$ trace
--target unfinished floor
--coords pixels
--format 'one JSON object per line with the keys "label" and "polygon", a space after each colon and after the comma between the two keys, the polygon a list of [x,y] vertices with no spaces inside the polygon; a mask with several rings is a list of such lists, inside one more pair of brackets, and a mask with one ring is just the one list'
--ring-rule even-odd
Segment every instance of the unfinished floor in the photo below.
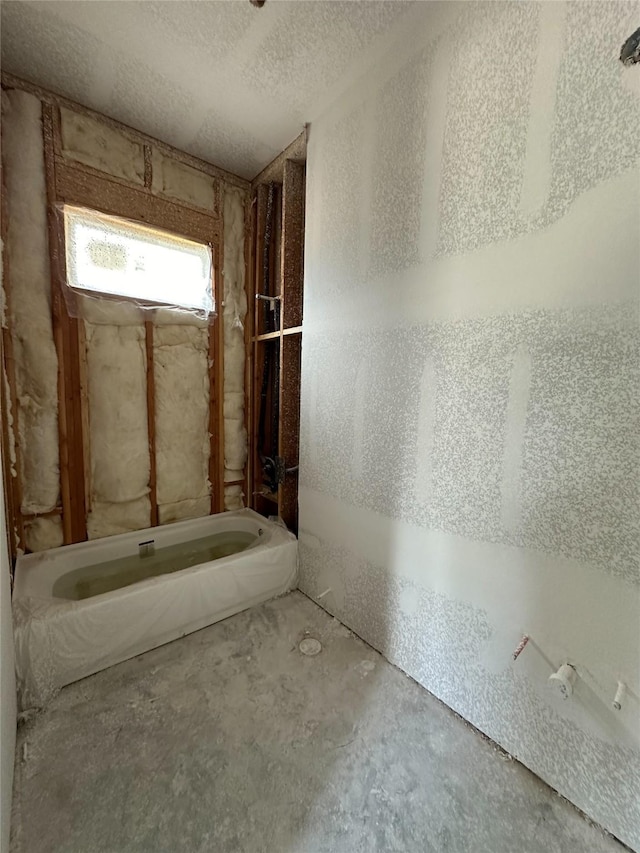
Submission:
{"label": "unfinished floor", "polygon": [[[66,687],[46,711],[20,727],[17,758],[12,853],[199,853],[373,853],[379,851],[506,853],[603,853],[625,849],[585,821],[579,813],[518,763],[511,760],[429,694],[297,591]],[[306,632],[322,641],[322,654],[305,658],[296,648]]]}

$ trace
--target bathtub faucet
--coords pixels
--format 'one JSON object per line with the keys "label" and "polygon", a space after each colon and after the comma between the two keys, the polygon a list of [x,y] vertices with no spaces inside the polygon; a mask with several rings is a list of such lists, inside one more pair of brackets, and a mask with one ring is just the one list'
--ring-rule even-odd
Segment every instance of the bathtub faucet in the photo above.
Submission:
{"label": "bathtub faucet", "polygon": [[147,540],[147,541],[139,543],[139,557],[143,558],[145,557],[152,556],[155,552],[155,547],[154,540]]}

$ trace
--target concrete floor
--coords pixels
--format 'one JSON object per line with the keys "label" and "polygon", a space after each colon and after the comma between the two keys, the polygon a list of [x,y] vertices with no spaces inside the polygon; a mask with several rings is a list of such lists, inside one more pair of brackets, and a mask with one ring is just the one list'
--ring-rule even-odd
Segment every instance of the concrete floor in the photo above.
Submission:
{"label": "concrete floor", "polygon": [[[577,811],[516,762],[510,760],[455,715],[297,591],[67,687],[46,711],[21,727],[18,744],[12,853],[199,853],[365,853],[405,851],[444,853],[603,853],[624,849],[585,821]],[[321,640],[324,650],[316,657],[303,657],[296,648],[306,631]]]}

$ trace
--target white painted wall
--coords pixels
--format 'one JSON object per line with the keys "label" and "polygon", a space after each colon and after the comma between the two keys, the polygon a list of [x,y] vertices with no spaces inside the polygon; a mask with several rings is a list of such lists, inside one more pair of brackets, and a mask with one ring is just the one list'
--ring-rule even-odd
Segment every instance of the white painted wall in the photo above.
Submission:
{"label": "white painted wall", "polygon": [[[617,61],[621,44],[637,26],[636,3],[417,3],[398,38],[358,82],[311,127],[309,147],[300,491],[301,588],[384,654],[626,843],[640,849],[640,611],[639,448],[640,66],[626,69]],[[573,700],[564,703],[547,689],[548,675],[565,660],[577,666],[580,677]],[[619,714],[610,705],[619,677],[629,684],[628,702]],[[533,639],[515,664],[510,654],[525,632]]]}
{"label": "white painted wall", "polygon": [[0,484],[0,853],[8,853],[16,732],[17,719],[13,635],[11,609],[11,597],[3,489]]}

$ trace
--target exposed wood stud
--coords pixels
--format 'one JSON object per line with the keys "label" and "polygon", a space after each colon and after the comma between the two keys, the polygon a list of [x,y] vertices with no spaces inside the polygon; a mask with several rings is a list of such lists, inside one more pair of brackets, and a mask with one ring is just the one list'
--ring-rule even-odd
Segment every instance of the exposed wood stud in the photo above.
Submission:
{"label": "exposed wood stud", "polygon": [[254,332],[253,324],[254,320],[254,313],[252,304],[254,291],[253,285],[254,267],[254,222],[255,204],[249,194],[245,202],[245,289],[247,304],[244,333],[245,355],[244,394],[245,405],[244,412],[244,422],[248,443],[247,460],[245,466],[243,488],[246,506],[252,506],[251,491],[251,485],[253,481],[253,461],[251,432],[253,404],[252,388],[254,352],[253,340]]}
{"label": "exposed wood stud", "polygon": [[150,145],[145,144],[143,149],[144,153],[144,185],[146,189],[151,190],[152,186],[152,150]]}
{"label": "exposed wood stud", "polygon": [[213,214],[217,219],[221,218],[222,204],[223,183],[218,179],[214,179],[213,188]]}
{"label": "exposed wood stud", "polygon": [[211,317],[209,325],[209,348],[208,352],[209,366],[210,409],[209,425],[210,443],[209,478],[211,485],[211,512],[215,513],[224,511],[224,420],[223,413],[224,391],[224,371],[223,352],[224,342],[222,312],[222,303],[224,288],[221,272],[221,261],[224,249],[222,240],[220,237],[213,249],[213,267],[216,314]]}
{"label": "exposed wood stud", "polygon": [[90,422],[87,355],[86,336],[86,329],[84,321],[79,318],[77,327],[78,333],[80,399],[82,422],[84,472],[86,513],[91,512],[91,455]]}
{"label": "exposed wood stud", "polygon": [[283,328],[299,328],[302,322],[305,208],[305,165],[287,160],[283,165],[282,244],[282,291],[283,301],[282,312],[283,316],[282,321]]}
{"label": "exposed wood stud", "polygon": [[[151,188],[152,178],[152,171],[149,172],[149,186],[132,183],[126,179],[100,170],[87,164],[56,154],[56,160],[58,171],[67,168],[72,169],[77,176],[86,175],[88,180],[95,178],[114,184],[127,190],[133,190],[143,195],[152,197],[160,201],[166,201],[185,210],[217,220],[219,219],[219,213],[213,208],[205,208],[188,201],[154,193]],[[149,159],[148,167],[152,170],[152,163]],[[147,164],[145,160],[145,170],[147,169]],[[147,180],[145,171],[145,182]]]}
{"label": "exposed wood stud", "polygon": [[155,435],[156,424],[155,413],[155,385],[153,341],[154,328],[152,322],[148,320],[145,323],[146,376],[148,440],[150,464],[149,485],[150,511],[150,526],[155,527],[159,524],[157,496],[156,440]]}
{"label": "exposed wood stud", "polygon": [[52,285],[53,329],[58,358],[58,391],[59,407],[58,411],[63,533],[65,544],[86,540],[86,517],[82,412],[79,359],[78,320],[69,316],[63,294],[65,276],[64,243],[57,219],[56,202],[56,170],[54,150],[54,126],[57,120],[53,114],[59,108],[45,103],[42,110],[46,184],[47,190],[49,247]]}
{"label": "exposed wood stud", "polygon": [[[262,348],[255,342],[252,351],[252,367],[251,390],[252,400],[251,413],[252,417],[250,434],[251,438],[250,447],[252,476],[248,496],[252,508],[259,509],[256,499],[258,491],[261,491],[261,469],[258,442],[260,407],[260,393],[262,364],[258,354]],[[263,272],[262,267],[268,190],[266,185],[261,185],[257,188],[254,207],[254,256],[253,291],[249,300],[248,311],[252,314],[253,320],[252,324],[254,333],[259,329],[258,299],[253,298],[254,294],[262,291]]]}

